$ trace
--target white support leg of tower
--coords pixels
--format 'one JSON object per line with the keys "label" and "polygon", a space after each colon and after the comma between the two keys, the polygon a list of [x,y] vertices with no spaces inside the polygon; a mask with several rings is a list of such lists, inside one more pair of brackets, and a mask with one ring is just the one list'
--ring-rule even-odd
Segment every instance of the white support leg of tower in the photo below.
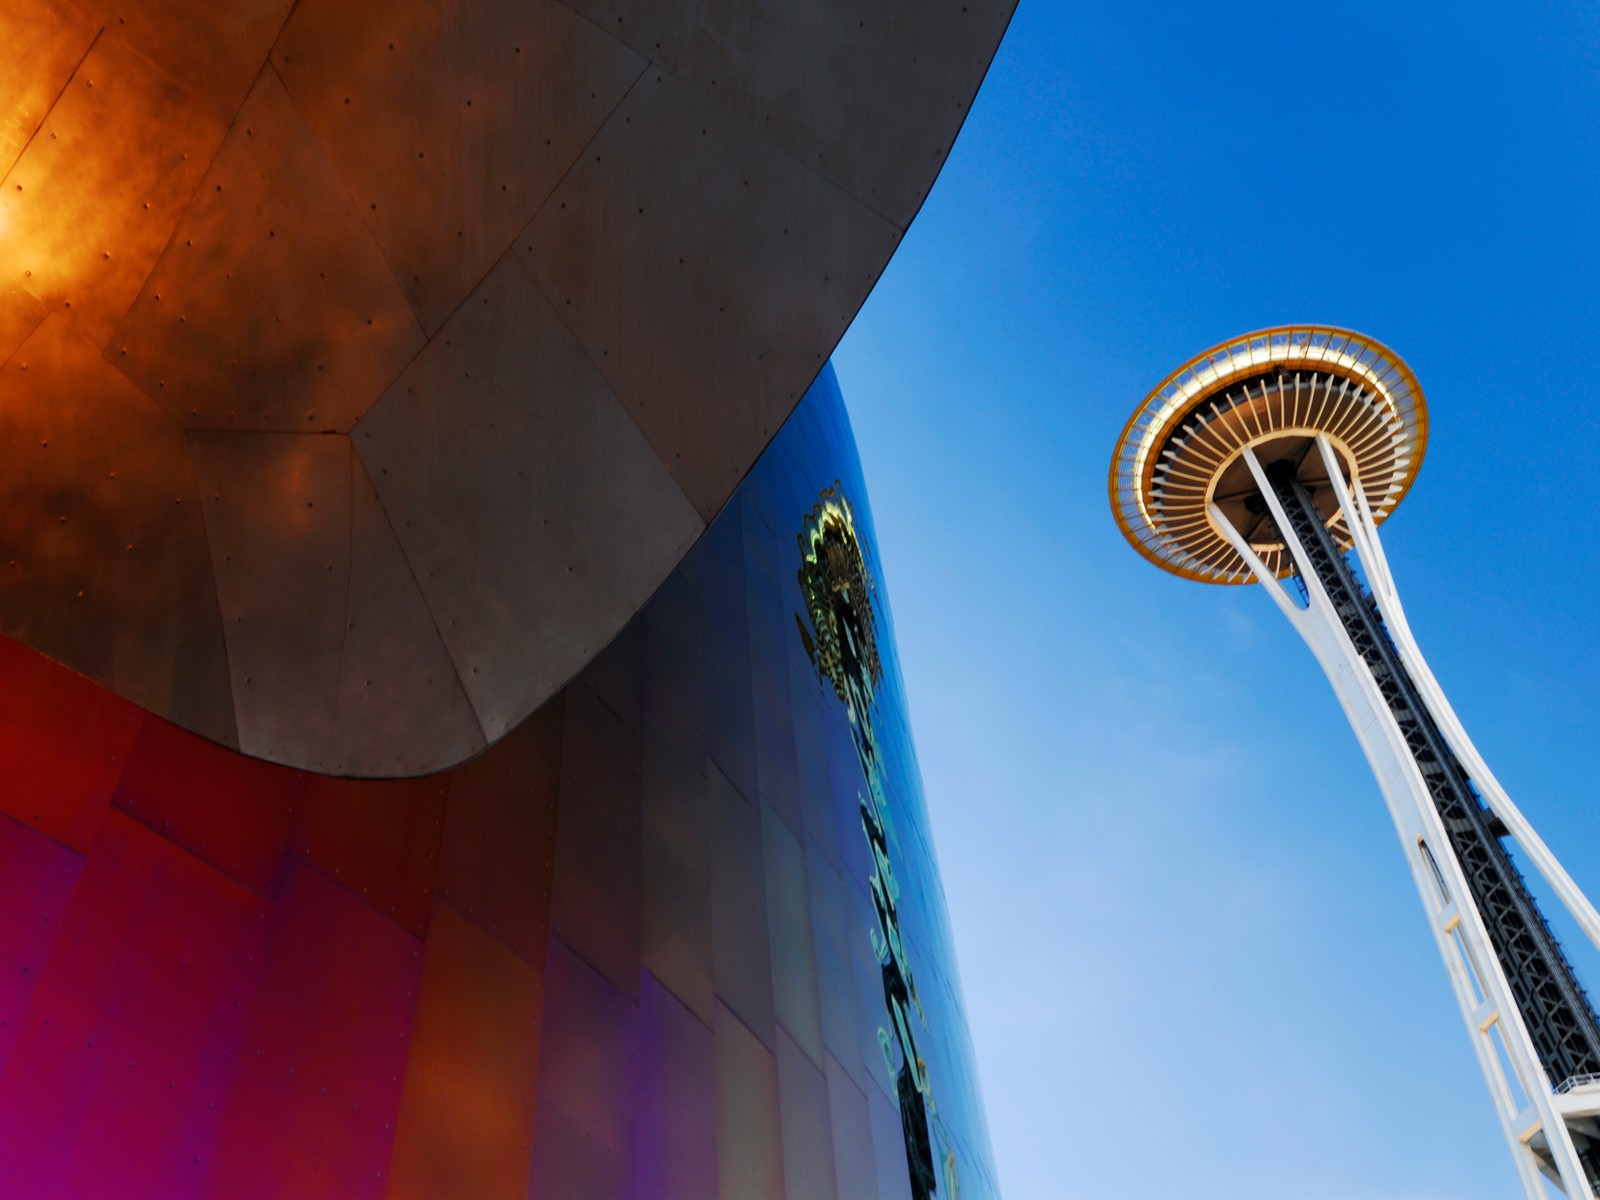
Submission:
{"label": "white support leg of tower", "polygon": [[[1528,1199],[1546,1200],[1541,1173],[1556,1181],[1571,1200],[1597,1200],[1586,1179],[1568,1123],[1600,1111],[1600,1087],[1590,1084],[1558,1096],[1545,1071],[1424,777],[1371,671],[1351,639],[1252,449],[1241,452],[1308,590],[1307,606],[1297,604],[1215,503],[1206,506],[1215,529],[1236,550],[1315,655],[1327,675],[1374,772],[1390,812]],[[1600,915],[1508,798],[1468,738],[1423,659],[1406,622],[1365,495],[1345,485],[1337,454],[1325,435],[1317,440],[1360,564],[1403,663],[1436,726],[1489,805],[1590,938],[1600,947]]]}

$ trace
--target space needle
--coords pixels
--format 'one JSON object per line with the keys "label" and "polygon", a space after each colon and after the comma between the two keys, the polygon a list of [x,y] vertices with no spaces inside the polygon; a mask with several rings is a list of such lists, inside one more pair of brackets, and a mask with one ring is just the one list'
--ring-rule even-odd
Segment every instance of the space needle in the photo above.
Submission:
{"label": "space needle", "polygon": [[1417,378],[1397,355],[1373,339],[1335,327],[1289,326],[1255,332],[1203,352],[1172,373],[1138,406],[1119,439],[1110,469],[1109,496],[1118,526],[1139,554],[1183,578],[1215,584],[1260,584],[1312,651],[1331,683],[1374,772],[1394,824],[1526,1194],[1544,1200],[1546,1177],[1575,1200],[1594,1200],[1600,1187],[1600,1020],[1506,849],[1513,842],[1594,944],[1600,948],[1600,916],[1497,781],[1460,723],[1417,647],[1377,531],[1415,481],[1428,440],[1427,409]]}

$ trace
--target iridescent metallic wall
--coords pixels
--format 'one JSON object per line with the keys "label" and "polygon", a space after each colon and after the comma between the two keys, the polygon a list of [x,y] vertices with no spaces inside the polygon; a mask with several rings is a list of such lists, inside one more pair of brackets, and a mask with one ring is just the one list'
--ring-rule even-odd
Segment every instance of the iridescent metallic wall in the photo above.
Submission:
{"label": "iridescent metallic wall", "polygon": [[[832,373],[825,373],[696,549],[615,642],[556,698],[481,758],[442,776],[358,784],[260,764],[183,732],[7,640],[0,646],[0,1194],[9,1197],[417,1197],[728,1200],[997,1195],[860,472]],[[841,618],[847,649],[868,639],[877,659],[829,656],[819,593]]]}

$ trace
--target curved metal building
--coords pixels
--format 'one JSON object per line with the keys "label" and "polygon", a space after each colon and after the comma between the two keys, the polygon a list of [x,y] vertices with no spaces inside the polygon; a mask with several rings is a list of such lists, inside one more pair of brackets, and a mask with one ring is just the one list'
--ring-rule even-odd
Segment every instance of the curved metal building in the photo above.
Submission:
{"label": "curved metal building", "polygon": [[598,658],[492,750],[453,771],[408,781],[348,781],[259,762],[208,742],[11,642],[0,643],[0,1118],[0,1195],[23,1197],[547,1198],[551,1200],[997,1197],[866,497],[832,372],[825,373],[696,548]]}
{"label": "curved metal building", "polygon": [[1012,0],[799,0],[15,0],[0,10],[0,1196],[31,1200],[538,1198],[542,1200],[982,1200],[996,1193],[863,484],[828,358],[934,182],[1011,14]]}

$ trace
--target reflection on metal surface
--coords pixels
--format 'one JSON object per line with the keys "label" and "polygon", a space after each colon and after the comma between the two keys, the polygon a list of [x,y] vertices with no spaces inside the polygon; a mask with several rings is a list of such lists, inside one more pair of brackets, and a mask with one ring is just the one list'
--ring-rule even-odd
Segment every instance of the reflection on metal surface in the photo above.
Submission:
{"label": "reflection on metal surface", "polygon": [[[341,763],[350,774],[383,776],[500,737],[558,689],[638,610],[776,434],[877,278],[939,170],[1013,9],[1013,0],[934,5],[885,0],[866,22],[846,0],[9,0],[0,7],[0,367],[51,317],[177,426],[235,434],[347,433],[365,420],[394,459],[367,458],[379,504],[472,702],[476,731],[415,729],[415,753],[395,754],[396,729],[375,737],[301,718],[339,704],[345,639],[330,636],[324,589],[274,588],[271,624],[296,678],[264,700],[253,671],[215,636],[216,589],[204,556],[179,580],[140,557],[53,558],[63,576],[148,573],[90,613],[19,577],[7,582],[14,635],[187,728],[230,738],[215,710],[198,717],[172,680],[225,675],[223,692],[255,689],[239,748],[300,767]],[[460,394],[536,411],[528,425],[581,433],[589,457],[568,457],[570,439],[434,438]],[[529,520],[536,535],[486,544],[459,510],[400,513],[390,506],[460,489],[476,502],[535,485],[567,498],[493,518],[503,532]],[[348,545],[329,568],[322,542],[264,528],[257,566],[286,580],[328,573],[372,594],[379,587]],[[164,590],[211,593],[177,615],[194,621],[151,650],[144,611],[117,601]],[[167,460],[171,431],[153,422],[152,445],[126,444],[126,459],[171,466],[150,488],[174,496],[192,491],[195,462]],[[0,410],[37,409],[35,374],[0,379]],[[95,476],[23,479],[10,461],[13,488],[95,492]],[[540,376],[541,394],[485,397],[482,382]],[[439,544],[493,556],[449,574]],[[517,274],[523,302],[496,307],[488,293]],[[378,642],[424,624],[408,602]],[[22,558],[54,555],[42,520]],[[581,495],[566,486],[579,470],[592,474]],[[210,560],[230,555],[208,528]],[[662,519],[633,520],[639,500]]]}
{"label": "reflection on metal surface", "polygon": [[[872,578],[856,533],[850,505],[837,481],[808,515],[804,531],[798,536],[803,553],[799,579],[812,630],[800,625],[801,638],[814,667],[847,706],[852,738],[867,789],[860,797],[861,820],[870,846],[873,868],[869,884],[878,925],[871,932],[872,947],[879,963],[890,1028],[878,1030],[884,1060],[897,1093],[913,1200],[928,1200],[939,1191],[929,1127],[938,1123],[932,1081],[918,1044],[917,1029],[928,1025],[901,932],[897,908],[901,893],[889,856],[894,824],[884,785],[882,759],[872,721],[876,688],[884,673],[877,647]],[[946,1194],[953,1200],[960,1195],[954,1153],[946,1137],[939,1137]]]}

